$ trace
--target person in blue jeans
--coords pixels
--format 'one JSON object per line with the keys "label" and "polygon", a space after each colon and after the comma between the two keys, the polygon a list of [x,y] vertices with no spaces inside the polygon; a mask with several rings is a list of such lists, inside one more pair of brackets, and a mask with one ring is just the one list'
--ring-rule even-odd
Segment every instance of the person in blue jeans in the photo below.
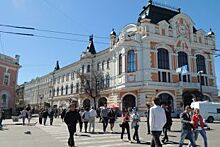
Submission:
{"label": "person in blue jeans", "polygon": [[190,113],[191,109],[190,106],[186,106],[185,109],[185,110],[182,114],[181,112],[180,118],[182,125],[182,130],[179,143],[179,147],[182,147],[185,139],[187,136],[190,141],[192,146],[195,147],[196,147],[196,144],[194,138],[192,128],[193,130],[193,126],[191,120]]}
{"label": "person in blue jeans", "polygon": [[137,111],[137,108],[133,108],[132,112],[133,111],[132,117],[131,115],[132,120],[131,127],[134,128],[135,132],[134,130],[133,139],[134,140],[136,140],[138,144],[139,143],[140,143],[138,131],[139,128],[140,116]]}
{"label": "person in blue jeans", "polygon": [[[192,116],[192,120],[193,126],[195,130],[194,132],[195,134],[194,138],[195,136],[195,142],[198,138],[198,136],[200,133],[203,138],[204,143],[204,147],[208,147],[207,138],[206,133],[204,128],[205,124],[204,125],[203,119],[199,112],[199,110],[197,107],[194,111],[194,115]],[[191,145],[191,144],[190,142],[188,146],[190,147]]]}

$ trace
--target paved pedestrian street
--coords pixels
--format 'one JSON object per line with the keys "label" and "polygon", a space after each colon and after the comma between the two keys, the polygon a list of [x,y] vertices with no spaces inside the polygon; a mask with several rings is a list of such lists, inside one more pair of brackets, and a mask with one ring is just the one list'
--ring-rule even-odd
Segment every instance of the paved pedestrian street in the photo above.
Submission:
{"label": "paved pedestrian street", "polygon": [[[102,124],[97,122],[96,125],[96,132],[92,134],[90,133],[80,133],[78,129],[75,135],[75,141],[77,146],[80,147],[105,147],[126,146],[135,146],[135,147],[139,146],[143,146],[150,145],[150,141],[147,141],[140,137],[141,143],[142,144],[138,144],[134,142],[136,141],[129,142],[127,139],[127,134],[124,134],[124,138],[122,141],[120,138],[120,134],[121,128],[117,127],[119,126],[119,121],[117,121],[115,125],[115,129],[116,131],[112,133],[110,132],[108,132],[104,134],[101,128],[102,128]],[[66,125],[58,120],[57,122],[56,120],[56,125],[50,126],[37,125],[38,129],[39,128],[53,137],[60,142],[63,143],[64,146],[69,146],[67,145],[68,135],[68,131]],[[171,147],[176,146],[176,145],[167,144],[166,147]],[[142,124],[145,124],[147,122],[142,122]],[[133,132],[131,130],[131,138]],[[148,134],[149,137],[148,138],[151,136],[149,135]],[[79,128],[78,126],[77,129]]]}
{"label": "paved pedestrian street", "polygon": [[[68,131],[65,123],[60,120],[62,119],[54,119],[54,123],[53,126],[50,126],[48,121],[46,126],[38,124],[34,125],[38,120],[38,118],[33,118],[31,121],[31,126],[26,125],[24,126],[21,125],[21,122],[17,123],[8,123],[12,120],[4,120],[4,129],[0,131],[0,147],[68,147],[67,143],[68,137]],[[79,147],[115,147],[119,146],[124,147],[130,146],[128,147],[150,146],[151,135],[146,134],[146,122],[142,119],[143,120],[140,124],[139,133],[141,144],[137,144],[133,139],[131,144],[127,139],[127,134],[124,134],[124,140],[121,140],[120,137],[121,128],[119,127],[120,119],[117,119],[113,133],[110,132],[109,125],[106,134],[103,134],[102,127],[102,123],[96,122],[96,128],[94,134],[89,133],[79,132],[79,128],[77,125],[77,130],[75,138],[76,146]],[[162,145],[165,147],[178,147],[178,142],[180,138],[180,131],[181,125],[178,118],[174,120],[171,132],[168,132],[169,140],[168,144]],[[217,147],[220,143],[219,139],[220,123],[216,122],[217,123],[210,124],[211,130],[207,132],[208,141],[209,147]],[[199,136],[197,144],[203,147],[203,141],[201,136]],[[185,147],[187,146],[188,140],[185,140]],[[131,128],[131,139],[133,134],[133,130]],[[26,133],[30,130],[30,134]]]}

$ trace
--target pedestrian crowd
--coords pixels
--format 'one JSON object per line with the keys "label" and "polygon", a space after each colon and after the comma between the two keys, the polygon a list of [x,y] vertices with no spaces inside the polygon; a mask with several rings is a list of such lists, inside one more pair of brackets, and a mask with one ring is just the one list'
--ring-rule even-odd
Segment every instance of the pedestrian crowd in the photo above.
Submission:
{"label": "pedestrian crowd", "polygon": [[[41,108],[38,113],[39,115],[39,124],[45,125],[47,124],[47,120],[49,117],[49,124],[53,126],[53,119],[61,116],[62,121],[66,123],[69,133],[68,145],[71,147],[75,146],[74,136],[76,129],[77,123],[79,123],[79,128],[80,132],[84,131],[85,132],[95,133],[95,120],[97,116],[100,116],[100,121],[103,126],[103,133],[106,133],[108,125],[109,123],[111,133],[114,133],[115,122],[117,118],[118,114],[112,106],[109,110],[106,104],[97,111],[94,107],[88,108],[90,107],[81,108],[77,109],[77,103],[71,103],[68,109],[60,109],[45,107],[47,108]],[[146,133],[152,135],[151,143],[151,147],[162,147],[162,145],[169,142],[168,133],[171,129],[172,124],[171,109],[171,105],[161,104],[159,98],[155,98],[152,102],[153,105],[147,104],[147,109],[145,113],[147,121],[147,129]],[[196,141],[200,133],[203,138],[204,142],[204,147],[208,147],[206,132],[204,128],[205,127],[205,123],[198,108],[193,110],[190,106],[186,106],[184,111],[180,115],[181,129],[181,133],[179,143],[179,147],[182,147],[185,139],[189,139],[188,147],[196,147]],[[126,130],[128,141],[132,142],[131,139],[132,139],[137,143],[141,143],[139,136],[140,116],[136,107],[135,107],[130,110],[124,108],[121,115],[122,121],[119,125],[121,128],[121,132],[120,137],[123,141],[125,132]],[[21,111],[19,116],[22,120],[23,125],[27,124],[25,123],[26,118],[29,126],[32,115],[30,104]],[[4,118],[4,113],[0,110],[0,130],[2,127],[2,121]],[[131,138],[130,129],[135,130]],[[163,138],[161,139],[159,138],[163,132]]]}
{"label": "pedestrian crowd", "polygon": [[[76,129],[77,123],[79,123],[79,129],[82,133],[84,126],[84,132],[95,133],[95,119],[99,113],[100,121],[103,125],[103,133],[106,133],[108,125],[109,123],[111,133],[114,133],[114,128],[116,119],[118,115],[114,108],[107,108],[107,104],[100,108],[98,113],[93,107],[89,108],[90,107],[81,108],[77,109],[77,105],[78,104],[74,103],[70,105],[69,110],[64,109],[61,114],[61,119],[65,122],[67,126],[69,131],[69,135],[68,144],[71,147],[75,146],[74,136]],[[159,98],[155,98],[152,103],[153,105],[147,104],[147,109],[146,113],[147,121],[147,134],[151,134],[152,137],[151,142],[151,147],[161,147],[165,144],[169,142],[168,133],[171,129],[172,124],[171,109],[171,105],[161,104]],[[196,141],[200,133],[203,138],[204,142],[204,147],[208,147],[207,138],[206,133],[204,128],[205,124],[202,117],[199,113],[199,109],[191,110],[190,106],[186,106],[184,112],[180,114],[180,118],[182,126],[179,144],[179,147],[182,147],[185,139],[189,139],[188,147],[196,147]],[[123,141],[125,132],[126,130],[128,141],[132,142],[141,143],[139,136],[140,116],[136,107],[133,107],[130,112],[128,109],[123,109],[121,117],[122,117],[122,121],[119,125],[121,128],[121,133],[120,137]],[[44,113],[46,113],[45,116],[50,115],[45,109],[42,113],[42,117],[44,118]],[[133,135],[130,134],[130,129],[133,129]],[[161,139],[159,138],[163,132],[163,138]],[[133,141],[130,140],[133,139]]]}

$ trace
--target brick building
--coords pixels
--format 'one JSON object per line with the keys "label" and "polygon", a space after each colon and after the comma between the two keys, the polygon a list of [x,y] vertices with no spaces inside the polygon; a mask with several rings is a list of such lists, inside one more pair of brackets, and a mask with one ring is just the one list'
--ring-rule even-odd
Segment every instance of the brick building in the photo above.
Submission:
{"label": "brick building", "polygon": [[6,55],[0,54],[0,107],[7,110],[12,109],[10,110],[15,110],[15,106],[16,90],[17,81],[18,71],[21,66],[19,64],[19,56],[17,55],[13,58]]}

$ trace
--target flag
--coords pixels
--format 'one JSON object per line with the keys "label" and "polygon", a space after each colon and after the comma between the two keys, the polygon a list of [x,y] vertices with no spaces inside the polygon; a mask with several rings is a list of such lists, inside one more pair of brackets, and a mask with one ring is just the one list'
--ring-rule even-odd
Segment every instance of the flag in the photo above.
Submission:
{"label": "flag", "polygon": [[188,67],[189,66],[185,65],[181,67],[181,75],[187,75],[188,73]]}
{"label": "flag", "polygon": [[185,65],[176,69],[176,72],[181,74],[182,75],[187,75],[188,73],[188,65]]}

